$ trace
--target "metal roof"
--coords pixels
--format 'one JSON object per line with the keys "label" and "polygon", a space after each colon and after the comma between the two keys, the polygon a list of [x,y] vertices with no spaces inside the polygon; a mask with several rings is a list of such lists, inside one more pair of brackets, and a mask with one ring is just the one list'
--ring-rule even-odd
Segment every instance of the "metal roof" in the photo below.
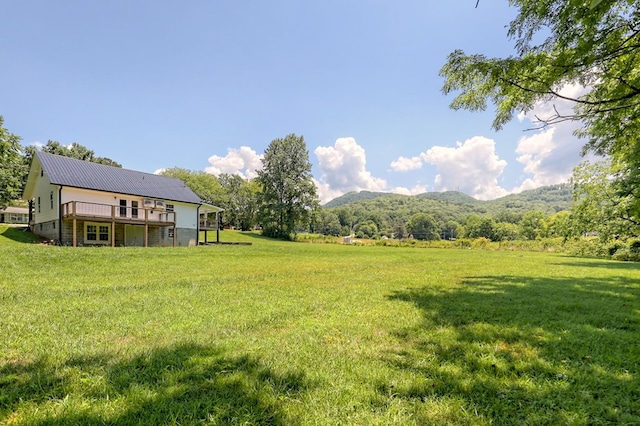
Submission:
{"label": "metal roof", "polygon": [[183,202],[199,204],[204,202],[185,183],[178,179],[90,162],[38,151],[36,155],[45,173],[52,184],[101,191]]}

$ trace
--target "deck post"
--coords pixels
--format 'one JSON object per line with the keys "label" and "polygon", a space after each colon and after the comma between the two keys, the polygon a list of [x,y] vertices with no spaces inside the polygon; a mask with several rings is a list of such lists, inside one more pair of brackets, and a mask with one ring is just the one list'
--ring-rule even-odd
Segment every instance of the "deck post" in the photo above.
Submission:
{"label": "deck post", "polygon": [[174,249],[176,247],[177,239],[177,218],[175,210],[173,213],[173,231],[174,229],[173,238],[173,245]]}
{"label": "deck post", "polygon": [[149,210],[147,209],[145,209],[145,225],[144,242],[144,246],[145,248],[148,247],[148,229],[149,231],[148,222],[148,214]]}
{"label": "deck post", "polygon": [[111,220],[112,218],[111,227],[111,235],[112,239],[111,244],[112,247],[115,247],[115,206],[112,205],[111,208]]}
{"label": "deck post", "polygon": [[72,225],[72,233],[73,243],[73,247],[77,247],[77,229],[76,231],[77,221],[75,215],[73,216]]}

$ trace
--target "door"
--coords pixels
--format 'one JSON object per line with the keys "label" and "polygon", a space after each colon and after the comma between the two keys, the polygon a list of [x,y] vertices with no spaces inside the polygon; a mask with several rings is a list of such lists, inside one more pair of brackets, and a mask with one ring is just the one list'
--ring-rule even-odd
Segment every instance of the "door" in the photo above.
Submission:
{"label": "door", "polygon": [[125,246],[135,246],[144,247],[144,226],[138,225],[125,225]]}

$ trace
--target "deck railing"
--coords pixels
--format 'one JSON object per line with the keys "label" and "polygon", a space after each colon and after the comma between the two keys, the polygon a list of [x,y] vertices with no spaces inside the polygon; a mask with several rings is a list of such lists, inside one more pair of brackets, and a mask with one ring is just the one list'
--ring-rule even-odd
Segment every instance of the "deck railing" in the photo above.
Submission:
{"label": "deck railing", "polygon": [[63,218],[84,218],[99,219],[120,222],[133,222],[163,224],[175,224],[176,218],[175,212],[141,207],[122,206],[76,201],[73,201],[62,204],[62,214]]}

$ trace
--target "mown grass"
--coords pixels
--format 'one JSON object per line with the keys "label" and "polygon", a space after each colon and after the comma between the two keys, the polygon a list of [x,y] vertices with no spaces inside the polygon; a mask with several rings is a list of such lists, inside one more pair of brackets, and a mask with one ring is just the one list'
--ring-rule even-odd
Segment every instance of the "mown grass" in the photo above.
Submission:
{"label": "mown grass", "polygon": [[252,234],[223,231],[222,241],[252,241],[252,246],[219,245],[187,248],[72,248],[10,243],[0,230],[0,423],[11,424],[399,424],[640,424],[640,265],[562,256],[555,254],[274,242]]}

